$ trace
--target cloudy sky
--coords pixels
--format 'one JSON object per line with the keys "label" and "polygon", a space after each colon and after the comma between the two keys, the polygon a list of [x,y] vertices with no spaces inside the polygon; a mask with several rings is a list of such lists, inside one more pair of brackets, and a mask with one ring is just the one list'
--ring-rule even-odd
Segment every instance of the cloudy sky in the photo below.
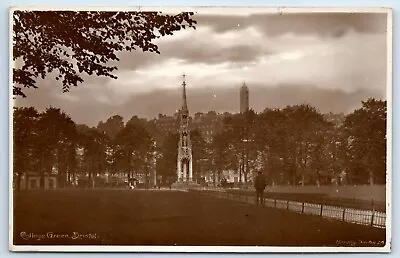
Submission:
{"label": "cloudy sky", "polygon": [[58,82],[48,79],[38,82],[39,89],[26,91],[28,98],[16,98],[16,106],[33,106],[41,110],[51,106],[60,107],[78,123],[85,123],[92,126],[114,114],[121,114],[127,122],[132,115],[150,118],[154,117],[159,113],[171,114],[180,107],[182,73],[186,73],[188,102],[190,113],[213,110],[220,112],[239,112],[239,88],[245,82],[250,91],[250,106],[259,112],[268,107],[274,108],[289,105],[307,103],[316,107],[322,112],[350,112],[360,106],[360,101],[370,97],[385,99],[387,59],[386,48],[386,14],[349,13],[275,14],[252,13],[224,14],[206,14],[199,11],[193,18],[198,22],[196,30],[190,29],[184,30],[157,40],[161,54],[137,52],[121,52],[116,80],[102,77],[84,76],[85,82],[67,93],[63,93]]}

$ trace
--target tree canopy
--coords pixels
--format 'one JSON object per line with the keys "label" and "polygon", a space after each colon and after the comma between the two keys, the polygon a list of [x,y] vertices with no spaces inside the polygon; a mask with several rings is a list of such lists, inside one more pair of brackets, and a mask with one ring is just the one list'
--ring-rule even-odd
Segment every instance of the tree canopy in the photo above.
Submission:
{"label": "tree canopy", "polygon": [[387,146],[386,130],[387,114],[386,101],[378,100],[372,98],[362,102],[362,107],[356,110],[347,116],[344,122],[343,128],[343,132],[347,140],[344,145],[346,153],[346,165],[352,173],[350,174],[354,181],[362,181],[369,184],[380,183],[384,183],[386,179],[386,144]]}
{"label": "tree canopy", "polygon": [[[386,133],[387,114],[386,101],[371,99],[367,99],[360,108],[347,115],[342,114],[339,118],[323,115],[314,107],[307,105],[297,105],[279,109],[267,109],[260,113],[250,110],[244,113],[227,115],[221,122],[221,128],[213,133],[212,141],[207,141],[201,127],[191,131],[194,179],[198,182],[219,184],[228,177],[238,183],[248,185],[256,173],[260,171],[265,172],[269,185],[385,184],[386,178],[386,153],[387,142]],[[167,133],[157,130],[157,124],[134,116],[125,124],[121,116],[115,115],[93,128],[83,125],[76,125],[70,117],[58,108],[49,108],[40,113],[33,108],[14,108],[14,182],[18,184],[27,173],[38,172],[41,179],[40,186],[44,187],[44,175],[57,174],[59,186],[64,187],[76,184],[76,179],[87,178],[93,188],[95,178],[100,175],[121,175],[130,179],[144,180],[149,183],[150,175],[157,175],[157,183],[170,184],[176,180],[176,171],[179,133]]]}
{"label": "tree canopy", "polygon": [[131,51],[139,49],[160,54],[158,47],[153,40],[166,35],[171,35],[178,30],[189,28],[195,28],[196,21],[191,18],[193,12],[184,12],[174,15],[163,14],[159,12],[116,12],[94,11],[22,11],[18,10],[13,12],[13,61],[22,61],[22,66],[13,68],[13,95],[26,97],[23,88],[37,88],[37,78],[44,78],[55,71],[55,80],[61,80],[63,92],[68,92],[71,86],[76,86],[84,81],[82,77],[83,72],[89,75],[105,76],[116,79],[117,77],[113,72],[118,69],[112,61],[118,61],[117,52],[122,51]]}

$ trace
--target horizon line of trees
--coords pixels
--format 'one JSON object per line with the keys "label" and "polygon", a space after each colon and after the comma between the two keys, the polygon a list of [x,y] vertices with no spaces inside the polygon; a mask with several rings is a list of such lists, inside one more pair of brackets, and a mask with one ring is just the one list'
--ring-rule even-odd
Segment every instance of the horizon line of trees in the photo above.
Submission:
{"label": "horizon line of trees", "polygon": [[[205,141],[198,129],[191,132],[194,177],[198,182],[203,181],[206,175],[211,175],[214,184],[220,184],[224,179],[225,171],[234,171],[238,174],[239,183],[248,183],[255,172],[262,171],[266,176],[269,185],[290,185],[359,184],[384,184],[386,180],[386,122],[387,116],[386,101],[371,98],[362,102],[362,107],[347,115],[340,125],[327,121],[319,111],[310,105],[294,105],[279,109],[267,109],[259,113],[250,110],[242,114],[233,114],[223,119],[222,130],[215,134],[211,142]],[[13,165],[14,185],[18,190],[23,176],[33,172],[40,176],[40,187],[44,189],[44,178],[57,170],[58,187],[70,187],[78,174],[86,176],[92,187],[96,174],[123,174],[131,179],[141,175],[148,179],[151,170],[155,169],[160,183],[171,184],[176,177],[177,148],[179,137],[179,133],[161,134],[156,125],[134,116],[125,124],[121,116],[115,115],[91,128],[87,125],[77,124],[66,114],[58,108],[51,107],[40,113],[34,107],[15,107],[13,117]]]}

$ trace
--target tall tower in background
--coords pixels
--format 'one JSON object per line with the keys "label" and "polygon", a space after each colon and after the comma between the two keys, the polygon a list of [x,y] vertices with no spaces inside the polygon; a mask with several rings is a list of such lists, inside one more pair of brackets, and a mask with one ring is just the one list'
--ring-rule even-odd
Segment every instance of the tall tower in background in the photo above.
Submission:
{"label": "tall tower in background", "polygon": [[180,137],[178,145],[177,171],[177,182],[192,182],[193,177],[192,168],[192,147],[190,138],[189,119],[189,113],[187,105],[186,92],[186,88],[185,75],[183,75],[183,81],[182,86],[183,84],[182,107],[180,113],[180,127],[179,129]]}
{"label": "tall tower in background", "polygon": [[249,90],[245,83],[243,83],[243,85],[240,90],[240,113],[244,113],[249,110]]}

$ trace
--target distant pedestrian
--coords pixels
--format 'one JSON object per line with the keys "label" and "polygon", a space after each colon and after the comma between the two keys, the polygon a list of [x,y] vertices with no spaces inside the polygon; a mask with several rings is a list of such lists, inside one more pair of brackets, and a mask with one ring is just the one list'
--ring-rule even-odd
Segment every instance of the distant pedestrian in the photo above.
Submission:
{"label": "distant pedestrian", "polygon": [[258,174],[255,179],[254,184],[254,186],[256,190],[256,201],[257,205],[262,204],[260,205],[264,206],[264,192],[266,185],[266,181],[262,173],[263,172],[258,172]]}

